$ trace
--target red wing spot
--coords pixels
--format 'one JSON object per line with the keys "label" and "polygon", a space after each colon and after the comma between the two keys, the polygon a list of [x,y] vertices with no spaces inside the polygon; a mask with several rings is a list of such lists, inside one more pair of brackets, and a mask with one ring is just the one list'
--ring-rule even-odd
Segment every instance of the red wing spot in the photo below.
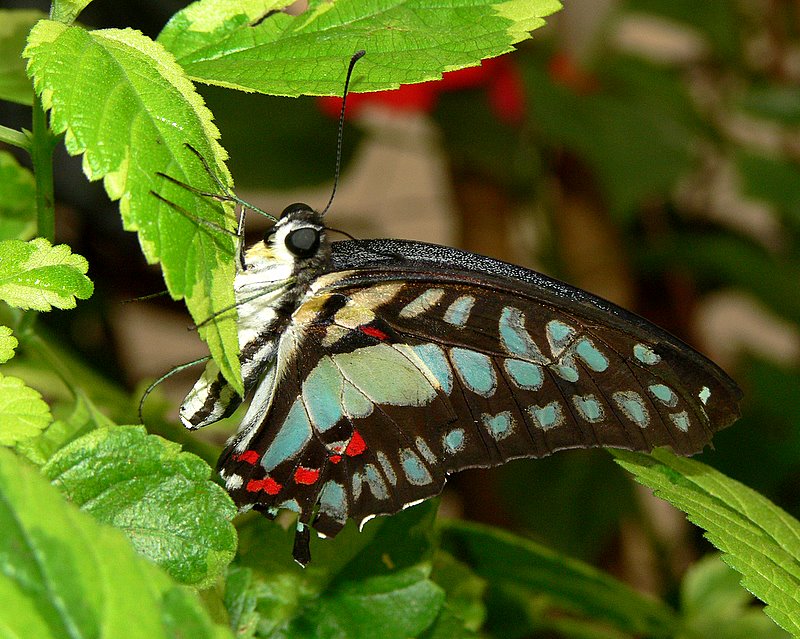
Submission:
{"label": "red wing spot", "polygon": [[260,456],[258,452],[254,450],[248,450],[240,454],[232,456],[234,461],[241,461],[247,463],[251,465],[255,465],[258,461]]}
{"label": "red wing spot", "polygon": [[363,333],[380,341],[385,341],[389,338],[387,334],[381,330],[375,327],[366,325],[368,326],[360,326],[359,330]]}
{"label": "red wing spot", "polygon": [[249,492],[254,492],[263,491],[270,495],[277,495],[283,486],[270,477],[266,477],[264,480],[258,480],[252,479],[247,483],[246,490]]}
{"label": "red wing spot", "polygon": [[345,451],[345,454],[352,457],[360,455],[367,449],[367,445],[358,431],[354,431]]}
{"label": "red wing spot", "polygon": [[341,462],[342,456],[338,454],[334,454],[336,455],[331,455],[329,458],[330,462],[334,464],[337,464]]}
{"label": "red wing spot", "polygon": [[295,482],[299,484],[310,485],[314,484],[319,479],[320,473],[320,469],[311,469],[300,466],[295,472],[294,477]]}

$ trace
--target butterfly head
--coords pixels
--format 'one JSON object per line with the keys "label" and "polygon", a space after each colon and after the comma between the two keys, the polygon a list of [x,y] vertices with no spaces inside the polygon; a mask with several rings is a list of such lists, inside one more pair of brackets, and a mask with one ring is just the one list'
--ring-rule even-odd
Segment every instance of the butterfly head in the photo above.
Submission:
{"label": "butterfly head", "polygon": [[265,234],[262,242],[257,243],[247,252],[246,259],[248,266],[265,259],[270,261],[293,266],[297,268],[307,268],[315,262],[327,260],[329,252],[322,215],[306,204],[296,203],[285,208],[279,219]]}

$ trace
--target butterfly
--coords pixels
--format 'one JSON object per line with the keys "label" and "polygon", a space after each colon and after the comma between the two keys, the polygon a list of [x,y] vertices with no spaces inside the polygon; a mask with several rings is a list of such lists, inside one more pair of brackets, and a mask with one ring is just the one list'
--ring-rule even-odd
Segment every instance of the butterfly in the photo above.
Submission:
{"label": "butterfly", "polygon": [[[449,474],[468,468],[495,466],[515,458],[544,456],[566,448],[610,447],[644,451],[666,445],[683,456],[701,451],[715,433],[738,419],[741,390],[723,370],[682,342],[646,320],[592,294],[525,268],[453,248],[403,240],[331,240],[323,217],[333,198],[321,213],[302,203],[289,205],[262,239],[240,254],[234,282],[242,375],[249,406],[235,435],[229,439],[217,465],[226,488],[241,511],[253,509],[273,518],[281,508],[298,513],[293,558],[303,566],[310,562],[309,531],[333,538],[351,518],[363,524],[376,515],[392,514],[440,493]],[[180,419],[193,430],[231,415],[242,400],[211,361],[180,407]]]}
{"label": "butterfly", "polygon": [[[236,435],[230,439],[217,465],[228,490],[241,511],[253,508],[272,516],[283,507],[299,513],[294,558],[307,564],[309,525],[323,536],[334,537],[350,518],[363,522],[378,514],[390,514],[440,493],[449,474],[466,468],[494,466],[519,457],[542,457],[561,449],[603,446],[643,451],[666,445],[684,456],[700,451],[717,431],[737,420],[741,391],[729,376],[709,360],[653,324],[598,297],[528,269],[453,248],[400,240],[330,241],[322,215],[303,203],[288,206],[263,239],[245,252],[235,283],[244,388],[253,397]],[[188,428],[199,428],[231,414],[241,400],[211,362],[182,405],[179,416]]]}

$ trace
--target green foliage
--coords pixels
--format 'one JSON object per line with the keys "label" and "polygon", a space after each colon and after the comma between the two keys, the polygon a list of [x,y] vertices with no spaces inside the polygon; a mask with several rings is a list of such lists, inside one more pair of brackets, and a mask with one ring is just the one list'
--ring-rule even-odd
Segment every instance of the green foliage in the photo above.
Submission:
{"label": "green foliage", "polygon": [[743,576],[742,585],[768,605],[764,611],[781,626],[794,635],[800,634],[800,601],[797,596],[800,591],[800,523],[780,508],[754,491],[697,461],[677,457],[662,449],[650,455],[626,452],[616,452],[619,463],[633,474],[637,480],[653,489],[656,494],[687,513],[689,519],[705,530],[705,537],[724,553],[723,559]]}
{"label": "green foliage", "polygon": [[157,639],[171,637],[224,638],[232,635],[211,621],[195,594],[181,588],[163,572],[136,554],[120,531],[103,525],[71,505],[35,470],[5,450],[0,450],[0,563],[0,597],[4,603],[0,610],[0,626],[6,636],[49,638],[96,636]]}
{"label": "green foliage", "polygon": [[[155,41],[133,29],[87,29],[74,23],[89,0],[56,0],[50,13],[0,10],[0,98],[35,107],[31,132],[0,126],[0,140],[32,154],[34,173],[0,150],[0,446],[0,506],[0,627],[8,636],[207,637],[351,637],[444,638],[557,636],[592,638],[663,637],[776,638],[799,633],[800,524],[774,503],[704,464],[670,456],[617,453],[620,464],[687,515],[725,555],[700,560],[682,576],[671,573],[667,556],[654,571],[660,592],[652,598],[577,558],[597,560],[621,522],[647,538],[648,525],[623,474],[602,454],[556,458],[529,471],[518,464],[502,478],[504,514],[545,544],[492,527],[436,518],[435,501],[368,523],[360,533],[352,521],[335,540],[312,540],[313,563],[304,571],[290,560],[294,524],[245,514],[233,527],[234,506],[210,476],[218,444],[197,442],[160,416],[146,422],[162,438],[130,425],[137,402],[51,336],[37,312],[72,308],[95,292],[85,258],[40,236],[55,220],[45,151],[59,135],[70,154],[81,156],[86,178],[100,181],[119,207],[125,229],[136,232],[146,260],[160,263],[171,296],[185,301],[226,378],[241,389],[232,283],[236,219],[228,195],[233,185],[215,121],[193,83],[216,85],[205,93],[222,126],[239,127],[225,145],[261,145],[257,153],[239,149],[262,180],[285,187],[329,177],[332,158],[317,149],[321,116],[313,102],[291,103],[274,96],[339,95],[348,59],[358,48],[368,50],[353,76],[353,92],[375,91],[433,79],[510,51],[561,6],[554,0],[410,0],[313,0],[300,16],[282,12],[289,0],[200,0],[174,15]],[[524,125],[501,121],[486,99],[491,87],[442,97],[437,110],[450,158],[511,191],[529,209],[545,209],[571,166],[599,193],[597,208],[608,212],[616,233],[630,241],[631,267],[643,281],[676,267],[702,291],[731,286],[747,292],[784,319],[798,325],[798,157],[789,132],[800,120],[800,94],[789,81],[747,58],[744,42],[757,19],[725,2],[630,0],[618,5],[585,60],[560,61],[551,47],[529,47],[515,56],[512,67],[526,101]],[[797,474],[798,374],[758,361],[749,366],[750,413],[742,421],[757,433],[724,432],[717,448],[739,447],[720,462],[778,498]],[[766,206],[781,233],[781,249],[707,220],[697,225],[683,212],[685,184],[711,181],[703,167],[720,165],[734,172],[736,197]],[[701,60],[674,64],[616,48],[617,23],[643,14],[701,39]],[[247,96],[228,97],[231,89],[269,94],[254,112]],[[734,126],[742,117],[770,135],[748,137]],[[163,176],[222,197],[202,197]],[[766,602],[766,617],[747,592]],[[642,543],[659,550],[656,534]],[[40,128],[47,110],[50,130]]]}
{"label": "green foliage", "polygon": [[229,497],[221,487],[209,480],[212,469],[198,457],[181,451],[178,445],[155,436],[147,435],[142,427],[115,427],[96,429],[59,450],[42,468],[43,475],[60,489],[69,500],[93,515],[100,522],[110,524],[125,531],[137,551],[162,567],[177,581],[202,587],[211,585],[233,556],[236,545],[236,534],[230,522],[236,511]]}

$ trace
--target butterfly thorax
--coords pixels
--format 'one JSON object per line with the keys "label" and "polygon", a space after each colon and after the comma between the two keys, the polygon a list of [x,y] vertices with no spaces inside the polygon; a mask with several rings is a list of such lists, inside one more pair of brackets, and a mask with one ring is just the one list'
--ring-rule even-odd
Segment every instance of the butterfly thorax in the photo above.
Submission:
{"label": "butterfly thorax", "polygon": [[[286,208],[277,223],[268,230],[263,239],[246,250],[234,281],[241,369],[246,394],[274,364],[279,338],[291,320],[292,315],[308,292],[311,284],[330,264],[330,245],[326,237],[321,215],[306,205],[296,203]],[[241,401],[241,397],[232,391],[214,363],[210,362],[204,373],[187,396],[181,408],[180,417],[187,427],[198,428],[231,414]]]}

